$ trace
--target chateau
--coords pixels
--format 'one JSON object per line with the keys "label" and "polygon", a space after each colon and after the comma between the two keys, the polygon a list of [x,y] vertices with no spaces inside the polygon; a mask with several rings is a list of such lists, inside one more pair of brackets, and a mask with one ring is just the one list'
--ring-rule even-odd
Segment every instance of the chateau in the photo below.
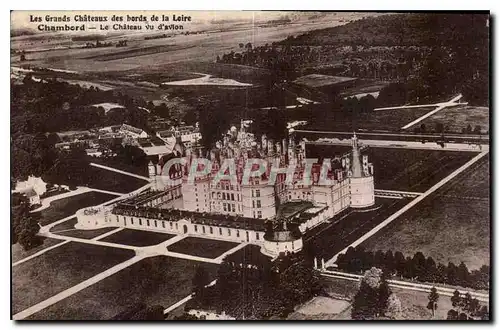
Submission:
{"label": "chateau", "polygon": [[242,121],[240,130],[233,126],[212,150],[205,151],[195,146],[186,149],[179,138],[172,154],[160,158],[157,163],[149,162],[149,175],[151,182],[148,188],[99,211],[82,210],[78,218],[78,225],[81,229],[108,226],[117,226],[239,242],[246,242],[259,245],[263,254],[274,257],[282,253],[295,253],[302,249],[302,236],[305,232],[350,208],[362,209],[371,207],[375,204],[374,193],[373,166],[369,163],[366,155],[362,155],[355,133],[352,139],[352,150],[341,155],[325,155],[323,160],[305,158],[305,141],[297,143],[294,130],[290,128],[288,139],[273,141],[264,135],[258,139],[246,129],[251,121]]}

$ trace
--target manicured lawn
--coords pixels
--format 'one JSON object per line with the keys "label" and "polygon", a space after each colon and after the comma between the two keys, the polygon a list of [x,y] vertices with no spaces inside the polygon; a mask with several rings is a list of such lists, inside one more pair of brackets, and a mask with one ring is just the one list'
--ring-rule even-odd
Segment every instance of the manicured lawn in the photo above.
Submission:
{"label": "manicured lawn", "polygon": [[352,212],[343,218],[337,219],[334,218],[331,224],[323,226],[322,230],[315,231],[311,234],[306,234],[304,238],[304,246],[311,251],[319,258],[324,258],[326,261],[358,239],[405,205],[411,200],[407,199],[392,199],[376,198],[376,205],[381,207],[374,210],[365,212]]}
{"label": "manicured lawn", "polygon": [[64,247],[51,250],[39,256],[12,268],[12,309],[14,314],[32,306],[105,270],[134,256],[134,251],[73,242],[64,245]]}
{"label": "manicured lawn", "polygon": [[91,179],[90,180],[87,185],[92,188],[106,190],[121,193],[126,193],[131,192],[147,184],[148,181],[134,177],[122,174],[108,170],[88,165],[88,169],[91,173],[89,175]]}
{"label": "manicured lawn", "polygon": [[103,241],[120,244],[130,245],[135,246],[147,246],[156,245],[161,243],[175,236],[170,234],[156,232],[137,230],[126,228],[101,240]]}
{"label": "manicured lawn", "polygon": [[98,205],[117,197],[116,196],[92,191],[62,199],[57,200],[52,202],[49,207],[39,212],[41,216],[40,223],[43,226],[64,218],[73,214],[78,210],[89,206]]}
{"label": "manicured lawn", "polygon": [[78,222],[76,217],[73,217],[73,218],[58,224],[52,227],[49,231],[53,233],[57,233],[63,231],[74,229],[74,227],[77,223]]}
{"label": "manicured lawn", "polygon": [[78,238],[86,239],[90,239],[94,238],[111,231],[117,228],[118,227],[108,227],[104,228],[96,229],[92,230],[88,230],[74,229],[56,233],[59,235]]}
{"label": "manicured lawn", "polygon": [[136,303],[143,303],[149,305],[160,305],[166,308],[192,293],[192,279],[198,266],[204,267],[209,274],[208,284],[215,278],[218,265],[201,263],[199,262],[162,256],[158,256],[142,260],[103,280],[33,315],[28,319],[37,320],[103,320],[110,319],[130,306]]}
{"label": "manicured lawn", "polygon": [[148,177],[148,171],[147,164],[140,166],[132,164],[128,164],[123,161],[119,159],[111,158],[102,158],[88,157],[89,162],[90,162],[107,166],[120,170]]}
{"label": "manicured lawn", "polygon": [[187,237],[178,242],[171,245],[167,248],[169,251],[186,254],[202,257],[209,258],[215,258],[219,256],[225,252],[238,245],[238,243],[223,241],[208,239],[193,237]]}
{"label": "manicured lawn", "polygon": [[260,252],[261,247],[258,245],[249,244],[227,256],[226,259],[237,264],[243,264],[260,265],[264,263],[270,263],[271,258],[265,255]]}
{"label": "manicured lawn", "polygon": [[56,239],[50,238],[44,238],[43,244],[35,248],[25,251],[22,246],[18,243],[12,245],[12,262],[14,263],[20,260],[30,256],[40,251],[49,247],[57,244],[62,242],[64,241]]}
{"label": "manicured lawn", "polygon": [[77,217],[70,219],[55,226],[50,229],[50,232],[60,235],[79,238],[90,239],[101,235],[117,228],[118,227],[108,227],[90,230],[86,230],[76,229],[74,227],[77,222]]}
{"label": "manicured lawn", "polygon": [[483,164],[455,178],[449,183],[427,198],[364,243],[365,247],[370,250],[387,250],[400,251],[407,255],[412,255],[419,250],[426,256],[430,256],[437,262],[458,264],[463,260],[470,269],[475,269],[484,264],[490,264],[490,218],[489,177],[488,164]]}

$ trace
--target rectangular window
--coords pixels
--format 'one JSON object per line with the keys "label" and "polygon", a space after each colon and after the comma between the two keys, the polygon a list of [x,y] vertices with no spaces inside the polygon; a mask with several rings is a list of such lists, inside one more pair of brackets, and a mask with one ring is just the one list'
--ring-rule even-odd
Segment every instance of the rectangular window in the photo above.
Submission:
{"label": "rectangular window", "polygon": [[255,191],[256,197],[260,197],[260,190],[258,189]]}
{"label": "rectangular window", "polygon": [[205,226],[202,226],[202,231],[204,235],[206,233]]}
{"label": "rectangular window", "polygon": [[150,226],[150,220],[148,219],[145,221],[147,222],[147,226]]}
{"label": "rectangular window", "polygon": [[257,208],[261,208],[261,201],[259,200],[257,200]]}
{"label": "rectangular window", "polygon": [[231,200],[233,201],[236,199],[234,197],[234,193],[231,193]]}
{"label": "rectangular window", "polygon": [[222,228],[219,228],[219,235],[223,236],[221,235],[223,235],[222,232]]}
{"label": "rectangular window", "polygon": [[226,203],[223,203],[223,210],[226,211],[227,210],[226,207]]}
{"label": "rectangular window", "polygon": [[211,227],[209,227],[209,230],[210,234],[213,234],[213,228]]}
{"label": "rectangular window", "polygon": [[240,237],[240,233],[239,230],[237,230],[236,235],[238,237]]}
{"label": "rectangular window", "polygon": [[174,223],[170,222],[170,228],[173,229],[173,224]]}
{"label": "rectangular window", "polygon": [[255,200],[252,200],[252,207],[255,208]]}
{"label": "rectangular window", "polygon": [[165,228],[165,223],[166,222],[162,221],[162,227]]}
{"label": "rectangular window", "polygon": [[263,212],[259,211],[257,212],[257,216],[259,219],[262,218],[262,213]]}
{"label": "rectangular window", "polygon": [[251,192],[253,198],[254,196],[254,190],[252,188]]}
{"label": "rectangular window", "polygon": [[157,226],[157,220],[154,220],[154,224],[156,228]]}
{"label": "rectangular window", "polygon": [[139,225],[142,225],[142,219],[139,219]]}
{"label": "rectangular window", "polygon": [[235,204],[231,204],[232,206],[232,212],[235,212]]}
{"label": "rectangular window", "polygon": [[228,227],[228,236],[232,235],[231,234],[231,231]]}
{"label": "rectangular window", "polygon": [[132,217],[131,219],[131,223],[133,226],[134,222],[134,219]]}
{"label": "rectangular window", "polygon": [[260,238],[260,236],[258,232],[256,232],[256,240],[259,240]]}
{"label": "rectangular window", "polygon": [[226,195],[224,191],[222,194],[222,199],[225,200],[226,199]]}
{"label": "rectangular window", "polygon": [[194,227],[195,232],[197,232],[197,228],[198,229],[196,224]]}

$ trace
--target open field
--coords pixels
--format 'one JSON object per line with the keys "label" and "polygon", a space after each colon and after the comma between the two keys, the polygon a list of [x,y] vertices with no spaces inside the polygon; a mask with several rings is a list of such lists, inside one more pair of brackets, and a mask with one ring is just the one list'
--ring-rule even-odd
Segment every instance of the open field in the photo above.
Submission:
{"label": "open field", "polygon": [[369,159],[374,165],[374,171],[375,189],[382,189],[424,192],[452,172],[475,156],[474,153],[467,152],[420,150],[396,149],[384,148],[369,148],[367,152]]}
{"label": "open field", "polygon": [[135,190],[143,186],[148,183],[147,181],[137,178],[114,172],[104,169],[99,168],[92,166],[88,166],[89,176],[90,174],[91,179],[88,186],[92,188],[105,190],[117,192],[122,193],[127,193]]}
{"label": "open field", "polygon": [[341,313],[350,307],[350,302],[343,300],[339,300],[328,297],[317,296],[312,299],[301,306],[296,310],[288,316],[287,320],[328,320],[335,319],[337,315]]}
{"label": "open field", "polygon": [[130,229],[126,228],[116,233],[106,237],[101,240],[102,241],[120,244],[130,245],[139,247],[146,246],[156,245],[169,239],[175,236],[174,235],[163,233]]}
{"label": "open field", "polygon": [[116,196],[92,191],[62,199],[57,200],[52,202],[49,207],[39,212],[41,216],[39,223],[44,226],[73,214],[78,210],[93,205],[98,205],[114,198],[116,198]]}
{"label": "open field", "polygon": [[166,308],[190,294],[192,290],[192,279],[198,266],[203,266],[209,275],[209,282],[214,280],[218,265],[208,264],[187,260],[158,256],[145,259],[85,289],[80,292],[57,303],[33,315],[28,319],[37,320],[105,320],[113,317],[135,303],[144,303],[148,305],[161,305]]}
{"label": "open field", "polygon": [[18,261],[28,257],[42,250],[55,245],[64,241],[56,239],[50,238],[44,238],[43,244],[35,248],[25,251],[24,250],[22,246],[18,243],[12,245],[12,262],[14,263]]}
{"label": "open field", "polygon": [[13,315],[42,301],[91,277],[113,266],[130,258],[135,254],[131,251],[73,242],[70,242],[63,247],[54,249],[12,268],[12,307]]}
{"label": "open field", "polygon": [[422,116],[435,108],[423,108],[399,110],[377,111],[373,111],[366,113],[361,113],[349,118],[346,114],[330,109],[325,109],[322,105],[318,106],[318,111],[323,111],[334,112],[328,114],[330,120],[320,121],[318,120],[305,126],[300,129],[313,130],[338,131],[373,130],[386,132],[391,131],[395,132],[400,131],[403,126]]}
{"label": "open field", "polygon": [[320,259],[324,258],[326,261],[345,248],[352,242],[366,233],[410,201],[406,199],[390,199],[376,198],[376,202],[375,209],[371,211],[359,212],[351,212],[346,216],[340,219],[334,218],[332,224],[326,224],[316,227],[318,228],[304,237],[304,246]]}
{"label": "open field", "polygon": [[[89,162],[107,166],[120,170],[143,176],[148,177],[148,173],[147,164],[143,166],[125,163],[125,162],[117,159],[111,158],[104,158],[88,157]],[[146,184],[147,182],[143,180],[139,180],[138,184]],[[131,179],[137,179],[132,177],[127,177]]]}
{"label": "open field", "polygon": [[[375,189],[398,190],[405,191],[424,192],[459,167],[475,156],[475,153],[465,152],[430,150],[417,150],[386,148],[368,148],[361,153],[368,155],[368,161],[374,164],[374,175]],[[352,147],[345,145],[320,145],[306,144],[306,157],[314,158],[333,157],[338,156],[350,151]]]}
{"label": "open field", "polygon": [[444,125],[446,131],[456,133],[460,133],[470,124],[473,130],[476,125],[480,125],[482,134],[487,134],[490,129],[489,127],[490,123],[489,118],[490,112],[487,107],[463,106],[456,106],[458,107],[447,108],[431,116],[423,121],[422,122],[430,130],[434,130],[438,122]]}
{"label": "open field", "polygon": [[238,245],[238,243],[194,237],[187,237],[167,247],[169,251],[191,255],[208,258],[215,258],[219,256],[225,252]]}
{"label": "open field", "polygon": [[420,251],[426,256],[431,256],[436,262],[447,263],[452,262],[458,265],[462,260],[471,269],[477,269],[484,264],[490,264],[490,211],[489,188],[489,167],[487,162],[483,162],[481,165],[467,171],[434,193],[375,235],[362,244],[369,250],[388,250],[399,251],[412,256],[415,252]]}

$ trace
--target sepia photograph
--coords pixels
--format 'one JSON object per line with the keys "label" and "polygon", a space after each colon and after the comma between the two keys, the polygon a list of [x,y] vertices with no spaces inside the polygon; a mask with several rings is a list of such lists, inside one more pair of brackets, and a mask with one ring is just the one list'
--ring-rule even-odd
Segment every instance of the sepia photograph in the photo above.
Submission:
{"label": "sepia photograph", "polygon": [[490,321],[492,230],[490,154],[491,84],[491,24],[489,11],[45,11],[13,10],[10,14],[10,319],[17,321],[218,321],[244,320],[321,321]]}

